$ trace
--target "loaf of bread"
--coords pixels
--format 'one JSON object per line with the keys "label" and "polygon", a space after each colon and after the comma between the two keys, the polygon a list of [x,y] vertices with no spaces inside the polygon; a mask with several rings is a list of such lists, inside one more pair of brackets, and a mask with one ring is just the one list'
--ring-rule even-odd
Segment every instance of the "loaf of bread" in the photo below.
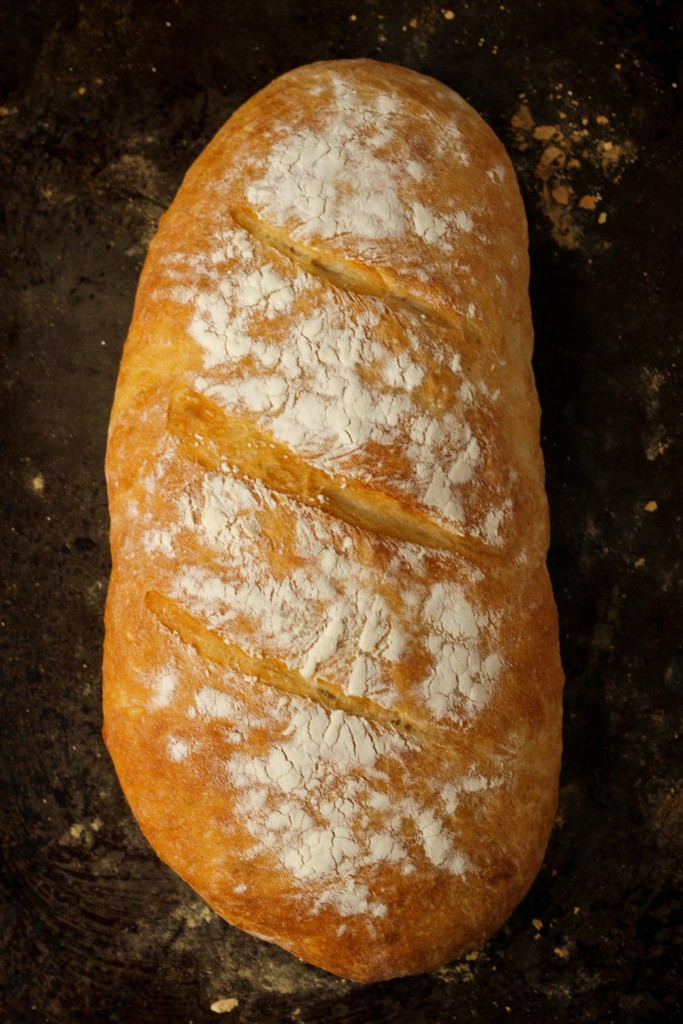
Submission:
{"label": "loaf of bread", "polygon": [[545,565],[548,523],[532,357],[526,223],[513,169],[500,142],[463,98],[431,79],[399,67],[361,60],[319,63],[291,71],[239,108],[193,165],[153,242],[143,271],[115,394],[107,458],[113,568],[107,603],[104,673],[105,738],[130,806],[155,851],[229,922],[339,976],[365,982],[434,969],[493,934],[523,897],[539,869],[555,811],[560,758],[562,682],[555,607]]}

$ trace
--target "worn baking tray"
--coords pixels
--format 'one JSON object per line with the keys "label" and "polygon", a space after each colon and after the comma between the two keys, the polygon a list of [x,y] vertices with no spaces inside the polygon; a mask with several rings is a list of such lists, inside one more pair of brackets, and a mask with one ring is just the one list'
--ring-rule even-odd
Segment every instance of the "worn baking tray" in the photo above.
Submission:
{"label": "worn baking tray", "polygon": [[[680,80],[681,4],[626,2],[398,2],[157,2],[48,0],[3,6],[0,113],[3,222],[1,425],[3,445],[0,771],[2,778],[0,960],[0,1021],[60,1024],[198,1024],[218,1019],[254,1022],[666,1021],[675,1019],[679,988],[681,805],[679,715],[683,676],[680,629],[680,346],[681,146]],[[278,73],[311,59],[369,55],[431,73],[464,94],[503,138],[517,168],[530,222],[535,355],[553,532],[549,563],[558,601],[567,681],[564,767],[559,812],[543,869],[529,896],[500,934],[475,953],[435,974],[364,987],[338,980],[226,925],[153,856],[128,811],[100,738],[100,666],[103,607],[109,564],[103,461],[109,406],[145,247],[189,164],[236,105]]]}

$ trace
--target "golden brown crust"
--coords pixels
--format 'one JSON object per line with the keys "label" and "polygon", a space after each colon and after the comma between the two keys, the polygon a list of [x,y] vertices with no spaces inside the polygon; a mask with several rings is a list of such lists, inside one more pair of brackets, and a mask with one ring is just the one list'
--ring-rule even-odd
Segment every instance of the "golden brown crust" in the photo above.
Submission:
{"label": "golden brown crust", "polygon": [[555,807],[559,767],[562,680],[555,608],[544,563],[548,534],[527,290],[526,222],[511,166],[499,142],[463,99],[423,75],[369,61],[337,61],[302,67],[275,81],[236,112],[193,166],[149,250],[121,368],[111,423],[107,463],[114,565],[107,603],[104,675],[105,738],[132,809],[156,851],[229,921],[335,973],[364,982],[432,969],[492,934],[524,895],[540,865]]}

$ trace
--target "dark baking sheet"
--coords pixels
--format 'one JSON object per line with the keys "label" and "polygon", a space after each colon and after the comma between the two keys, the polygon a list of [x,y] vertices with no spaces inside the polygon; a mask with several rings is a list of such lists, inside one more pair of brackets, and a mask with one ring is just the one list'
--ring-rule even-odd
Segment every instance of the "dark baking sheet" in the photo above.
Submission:
{"label": "dark baking sheet", "polygon": [[[2,4],[0,166],[3,174],[1,427],[2,431],[1,806],[0,1021],[105,1024],[195,1024],[221,1019],[210,1006],[222,997],[239,1001],[224,1019],[239,1022],[583,1022],[673,1021],[680,989],[680,723],[683,663],[680,632],[681,234],[681,4],[627,2],[416,3],[162,2],[55,2]],[[150,851],[130,816],[100,738],[101,621],[109,564],[103,461],[109,406],[145,246],[189,164],[236,105],[280,72],[311,59],[359,55],[395,61],[434,75],[463,93],[502,136],[517,167],[529,215],[536,356],[553,532],[550,567],[558,599],[567,682],[564,772],[558,817],[541,877],[505,929],[477,953],[434,974],[364,988],[333,978],[229,927],[211,913]]]}

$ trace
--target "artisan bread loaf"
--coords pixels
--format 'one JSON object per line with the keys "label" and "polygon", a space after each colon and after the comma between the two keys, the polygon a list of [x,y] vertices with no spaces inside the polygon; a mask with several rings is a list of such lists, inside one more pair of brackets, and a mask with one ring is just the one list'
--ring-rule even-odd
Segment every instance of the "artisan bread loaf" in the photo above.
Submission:
{"label": "artisan bread loaf", "polygon": [[525,215],[512,168],[500,142],[462,98],[427,76],[360,59],[314,64],[282,76],[239,109],[194,164],[161,224],[143,270],[113,406],[107,460],[113,568],[107,603],[104,678],[105,737],[130,806],[155,851],[228,921],[338,975],[366,982],[435,968],[493,934],[524,895],[539,869],[555,811],[560,757],[562,677],[554,602],[545,565],[548,519],[534,382]]}

